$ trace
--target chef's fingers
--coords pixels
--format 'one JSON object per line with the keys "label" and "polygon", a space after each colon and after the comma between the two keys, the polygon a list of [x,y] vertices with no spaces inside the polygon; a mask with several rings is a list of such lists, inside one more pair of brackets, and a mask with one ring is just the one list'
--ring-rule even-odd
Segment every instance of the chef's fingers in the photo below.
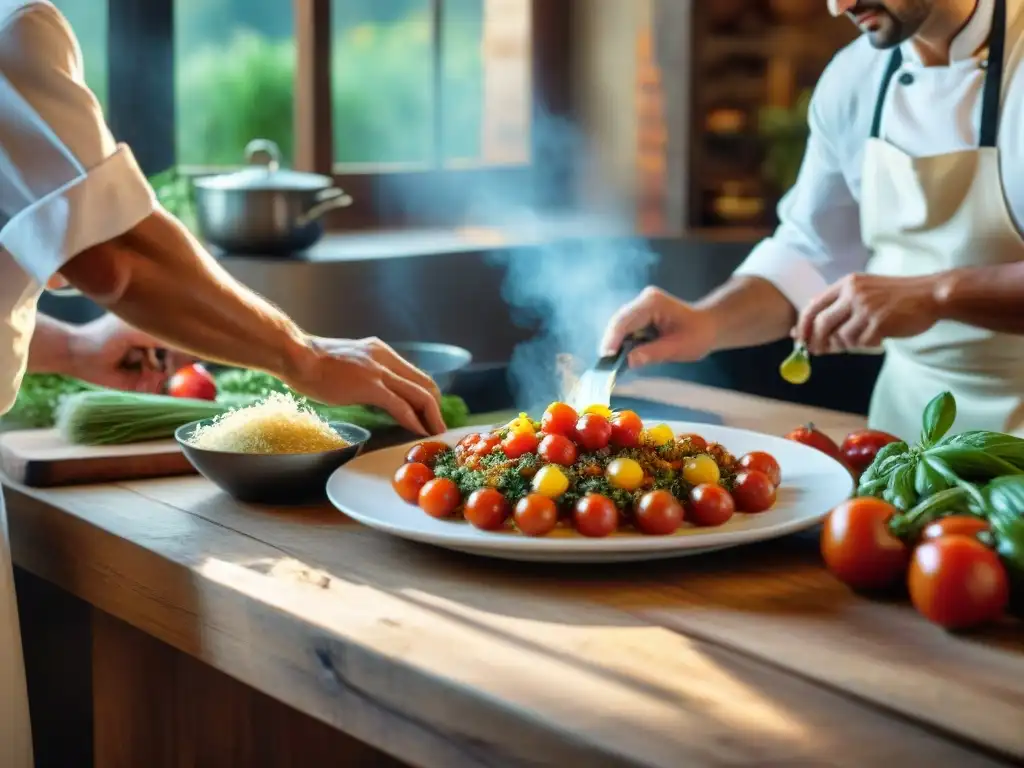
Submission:
{"label": "chef's fingers", "polygon": [[389,390],[397,395],[410,405],[420,425],[423,433],[434,435],[444,432],[446,428],[437,399],[433,397],[432,393],[415,382],[401,377],[390,371],[384,371],[382,381]]}
{"label": "chef's fingers", "polygon": [[793,338],[806,344],[813,334],[814,323],[818,315],[826,308],[834,303],[839,294],[840,288],[838,283],[832,285],[809,302],[807,306],[802,310],[791,333]]}
{"label": "chef's fingers", "polygon": [[864,342],[869,323],[868,316],[861,314],[854,314],[835,331],[830,340],[830,352],[835,353],[847,352],[864,348]]}
{"label": "chef's fingers", "polygon": [[412,381],[430,393],[436,400],[440,400],[441,393],[435,381],[427,374],[413,365],[402,357],[392,347],[377,339],[373,339],[370,343],[374,359],[399,376]]}
{"label": "chef's fingers", "polygon": [[614,355],[620,350],[625,340],[630,334],[642,330],[652,323],[654,316],[654,306],[657,299],[655,293],[649,290],[645,290],[637,298],[621,307],[613,316],[606,327],[600,346],[600,352],[603,356]]}
{"label": "chef's fingers", "polygon": [[424,426],[412,405],[400,396],[388,388],[382,382],[366,397],[370,401],[366,404],[377,406],[383,409],[393,417],[399,425],[411,432],[420,436],[428,436],[429,432]]}
{"label": "chef's fingers", "polygon": [[806,342],[808,350],[814,355],[828,354],[832,337],[836,330],[849,320],[852,314],[852,306],[847,302],[840,299],[821,311],[815,318],[810,337]]}

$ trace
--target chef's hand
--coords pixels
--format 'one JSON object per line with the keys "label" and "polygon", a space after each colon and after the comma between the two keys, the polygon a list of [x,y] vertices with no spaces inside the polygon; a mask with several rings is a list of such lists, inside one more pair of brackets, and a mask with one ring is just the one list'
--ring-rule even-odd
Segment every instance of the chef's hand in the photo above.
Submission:
{"label": "chef's hand", "polygon": [[68,336],[69,369],[76,377],[99,385],[117,389],[150,392],[158,392],[168,376],[180,367],[191,362],[191,358],[183,353],[168,351],[163,369],[155,369],[146,363],[146,351],[167,347],[153,337],[128,325],[114,315],[108,314],[96,320],[71,329]]}
{"label": "chef's hand", "polygon": [[933,276],[909,277],[894,277],[855,273],[842,278],[816,297],[801,313],[791,335],[804,342],[811,353],[816,355],[877,348],[886,338],[900,338],[916,336],[930,329],[938,319]]}
{"label": "chef's hand", "polygon": [[626,337],[651,325],[658,331],[658,338],[652,342],[636,347],[629,356],[629,365],[633,368],[657,363],[701,360],[713,350],[715,335],[714,321],[709,312],[697,308],[657,288],[647,287],[636,299],[622,307],[612,318],[605,332],[601,345],[601,355],[616,354]]}
{"label": "chef's hand", "polygon": [[387,345],[375,338],[357,340],[316,338],[311,341],[313,354],[286,383],[302,394],[315,400],[334,405],[360,404],[377,406],[388,412],[397,422],[410,431],[423,435],[436,435],[447,430],[440,409],[440,392],[436,384],[429,376],[406,361]]}

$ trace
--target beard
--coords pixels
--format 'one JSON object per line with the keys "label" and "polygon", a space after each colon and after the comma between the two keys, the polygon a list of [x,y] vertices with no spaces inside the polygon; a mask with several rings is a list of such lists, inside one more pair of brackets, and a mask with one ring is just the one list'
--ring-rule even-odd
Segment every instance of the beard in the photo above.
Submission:
{"label": "beard", "polygon": [[898,46],[916,34],[928,17],[931,10],[932,0],[891,0],[885,3],[878,0],[862,0],[846,13],[868,38],[873,47],[880,49],[888,49]]}

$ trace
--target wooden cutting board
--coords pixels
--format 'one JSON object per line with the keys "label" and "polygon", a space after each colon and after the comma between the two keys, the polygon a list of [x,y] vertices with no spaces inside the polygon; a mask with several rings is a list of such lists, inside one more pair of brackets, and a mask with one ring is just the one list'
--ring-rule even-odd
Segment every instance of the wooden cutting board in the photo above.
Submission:
{"label": "wooden cutting board", "polygon": [[13,481],[27,486],[48,487],[152,478],[195,474],[195,470],[185,457],[174,440],[159,440],[126,445],[104,446],[87,446],[70,444],[54,429],[34,429],[3,432],[0,436],[0,469]]}

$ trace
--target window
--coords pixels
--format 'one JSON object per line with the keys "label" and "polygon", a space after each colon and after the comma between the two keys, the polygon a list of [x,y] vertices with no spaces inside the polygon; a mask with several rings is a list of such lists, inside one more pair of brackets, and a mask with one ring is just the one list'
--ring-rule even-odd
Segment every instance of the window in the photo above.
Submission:
{"label": "window", "polygon": [[65,15],[78,37],[82,51],[86,81],[105,109],[108,85],[107,72],[107,0],[53,0],[55,6]]}

